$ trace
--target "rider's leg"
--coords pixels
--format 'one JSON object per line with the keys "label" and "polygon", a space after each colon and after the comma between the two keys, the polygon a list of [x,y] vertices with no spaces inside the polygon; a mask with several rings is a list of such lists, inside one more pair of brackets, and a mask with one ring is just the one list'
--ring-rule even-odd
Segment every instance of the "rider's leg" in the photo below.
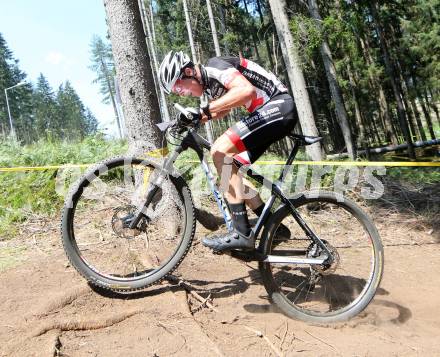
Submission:
{"label": "rider's leg", "polygon": [[[232,162],[234,155],[240,162],[240,156],[247,153],[248,157],[244,159],[248,164],[256,161],[267,149],[272,143],[282,138],[292,130],[297,120],[293,99],[287,94],[281,94],[274,97],[263,106],[238,122],[217,140],[212,147],[212,154],[214,163],[221,178],[223,188],[227,188],[227,196],[230,204],[234,222],[234,227],[239,227],[242,232],[247,231],[249,225],[244,204],[246,190],[243,189],[243,180]],[[222,250],[238,248],[254,248],[254,239],[250,239],[235,229],[234,233],[208,240],[203,240],[204,244],[217,250]],[[248,202],[256,210],[261,211],[261,200],[255,199]],[[246,186],[248,192],[256,192],[251,186]],[[230,175],[223,173],[228,166]],[[237,224],[240,218],[245,218],[241,224]],[[224,166],[226,161],[228,165]]]}
{"label": "rider's leg", "polygon": [[254,249],[255,245],[255,239],[249,237],[251,230],[247,215],[245,204],[245,194],[243,184],[243,180],[235,165],[232,164],[233,156],[237,154],[238,150],[226,135],[222,135],[213,145],[211,151],[214,163],[221,179],[221,186],[227,189],[227,197],[232,216],[234,231],[229,233],[210,238],[206,238],[202,240],[204,245],[218,251],[234,249]]}
{"label": "rider's leg", "polygon": [[260,207],[264,207],[264,203],[261,198],[260,194],[257,191],[255,187],[250,181],[243,177],[243,184],[245,192],[245,202],[248,207],[254,211]]}
{"label": "rider's leg", "polygon": [[[227,194],[228,203],[234,203],[237,201],[235,191],[237,191],[239,196],[238,202],[244,201],[247,206],[253,211],[264,204],[255,186],[248,180],[237,173],[237,169],[233,162],[233,157],[238,154],[238,150],[227,135],[223,134],[216,141],[212,146],[211,153],[218,174],[221,179],[220,186]],[[228,168],[223,176],[224,171],[224,167]],[[232,187],[229,184],[231,181]]]}
{"label": "rider's leg", "polygon": [[250,232],[250,227],[245,206],[245,189],[244,189],[242,176],[239,174],[236,166],[232,164],[232,157],[237,154],[238,150],[226,136],[221,136],[213,145],[211,151],[214,164],[218,172],[221,181],[220,185],[224,190],[231,210],[234,227],[237,231],[247,236]]}

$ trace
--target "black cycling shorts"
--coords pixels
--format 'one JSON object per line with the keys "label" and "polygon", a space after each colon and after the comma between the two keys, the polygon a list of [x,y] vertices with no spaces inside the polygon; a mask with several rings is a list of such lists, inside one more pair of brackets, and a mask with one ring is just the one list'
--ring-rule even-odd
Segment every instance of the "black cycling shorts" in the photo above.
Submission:
{"label": "black cycling shorts", "polygon": [[247,117],[242,119],[226,131],[226,134],[239,151],[235,158],[244,164],[249,164],[255,162],[268,148],[273,143],[283,138],[293,130],[298,120],[297,110],[293,99],[288,93],[275,96],[261,107]]}

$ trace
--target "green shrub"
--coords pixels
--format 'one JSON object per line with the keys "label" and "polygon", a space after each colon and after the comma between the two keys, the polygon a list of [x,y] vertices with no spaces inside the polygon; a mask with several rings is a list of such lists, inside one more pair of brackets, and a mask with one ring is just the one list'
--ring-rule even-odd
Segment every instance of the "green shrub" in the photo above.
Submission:
{"label": "green shrub", "polygon": [[[55,192],[55,178],[57,173],[57,169],[48,169],[42,171],[0,172],[0,240],[10,237],[17,233],[17,228],[15,224],[24,221],[27,215],[32,213],[52,215],[60,211],[64,198]],[[126,151],[126,143],[122,141],[113,141],[105,140],[102,135],[85,138],[82,142],[49,142],[41,141],[36,144],[25,146],[9,141],[0,143],[0,167],[40,166],[72,164],[83,164],[92,163],[111,156],[121,154]]]}

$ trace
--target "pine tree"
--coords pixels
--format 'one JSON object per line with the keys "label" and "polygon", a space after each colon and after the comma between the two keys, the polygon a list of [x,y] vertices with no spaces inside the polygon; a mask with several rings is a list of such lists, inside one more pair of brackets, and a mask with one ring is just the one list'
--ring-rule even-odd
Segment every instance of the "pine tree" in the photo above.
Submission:
{"label": "pine tree", "polygon": [[82,139],[86,136],[95,133],[97,128],[97,121],[89,109],[85,107],[80,98],[69,81],[66,81],[65,84],[60,86],[57,95],[57,106],[58,112],[56,124],[54,126],[54,130],[56,131],[57,137],[70,140],[78,140]]}
{"label": "pine tree", "polygon": [[33,105],[35,125],[38,138],[45,138],[54,139],[58,136],[60,129],[58,126],[58,119],[59,111],[58,106],[54,92],[44,75],[40,72],[34,92]]}
{"label": "pine tree", "polygon": [[100,85],[100,92],[103,96],[102,102],[106,104],[112,104],[118,128],[119,136],[122,139],[122,132],[121,123],[116,105],[115,96],[115,71],[113,58],[111,44],[104,42],[100,37],[95,35],[92,39],[90,46],[91,60],[92,64],[90,67],[96,74],[96,79],[92,82]]}
{"label": "pine tree", "polygon": [[[5,136],[10,133],[10,125],[6,102],[6,98],[4,94],[4,89],[9,88],[21,82],[25,81],[26,77],[25,73],[21,71],[18,65],[19,61],[15,59],[12,52],[8,47],[6,41],[0,32],[0,88],[2,92],[0,95],[0,134]],[[28,142],[33,127],[32,118],[32,109],[31,105],[32,95],[32,88],[30,84],[26,84],[12,89],[8,91],[9,105],[14,129],[18,139]]]}
{"label": "pine tree", "polygon": [[92,135],[96,133],[98,128],[98,121],[89,108],[86,108],[84,115],[84,121],[83,119],[84,127],[83,125],[85,135]]}

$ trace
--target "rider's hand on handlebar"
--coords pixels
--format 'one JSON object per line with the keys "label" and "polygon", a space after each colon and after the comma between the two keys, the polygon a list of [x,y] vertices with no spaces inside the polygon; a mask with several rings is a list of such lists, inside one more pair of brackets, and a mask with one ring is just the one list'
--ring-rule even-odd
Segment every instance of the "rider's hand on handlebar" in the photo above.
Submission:
{"label": "rider's hand on handlebar", "polygon": [[188,126],[192,125],[196,125],[200,120],[202,115],[201,114],[199,109],[191,107],[188,107],[184,109],[191,114],[187,115],[189,116],[185,116],[182,112],[179,116],[179,121],[183,124]]}

